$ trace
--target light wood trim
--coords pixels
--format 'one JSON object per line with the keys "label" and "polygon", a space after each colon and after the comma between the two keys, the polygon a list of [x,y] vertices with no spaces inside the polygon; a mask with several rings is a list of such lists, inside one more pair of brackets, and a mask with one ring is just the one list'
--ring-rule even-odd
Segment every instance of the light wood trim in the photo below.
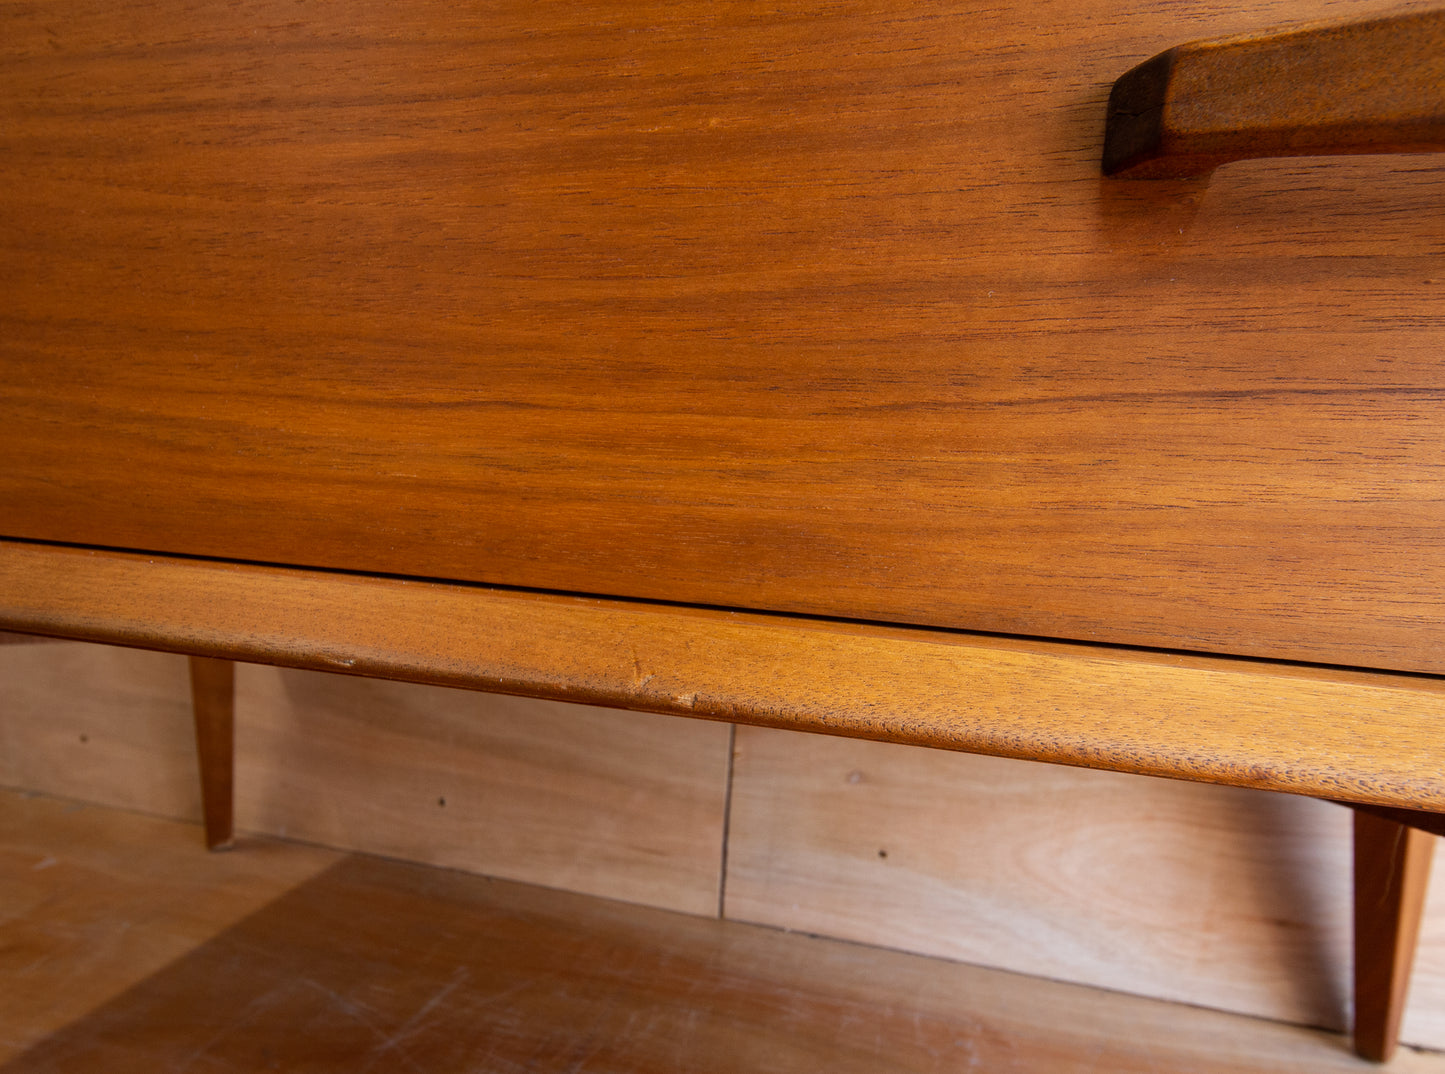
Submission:
{"label": "light wood trim", "polygon": [[1439,728],[1445,718],[1445,685],[1435,678],[1288,666],[753,614],[503,591],[479,587],[0,542],[0,627],[123,645],[859,737],[1423,809],[1445,810],[1445,781],[1439,762]]}
{"label": "light wood trim", "polygon": [[1435,835],[1364,811],[1356,811],[1354,819],[1355,933],[1355,1049],[1364,1059],[1387,1061],[1396,1049],[1400,1022],[1405,1006],[1429,876]]}
{"label": "light wood trim", "polygon": [[206,843],[210,850],[228,849],[234,842],[234,662],[194,655],[189,658],[189,666]]}

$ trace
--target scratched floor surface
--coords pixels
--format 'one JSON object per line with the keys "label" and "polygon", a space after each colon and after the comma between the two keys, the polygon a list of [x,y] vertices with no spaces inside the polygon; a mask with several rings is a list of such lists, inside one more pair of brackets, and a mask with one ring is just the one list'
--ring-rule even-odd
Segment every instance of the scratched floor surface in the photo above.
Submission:
{"label": "scratched floor surface", "polygon": [[[206,855],[194,826],[10,792],[0,792],[0,1072],[244,1072],[263,1071],[607,1072],[1154,1071],[1322,1071],[1379,1069],[1352,1059],[1338,1036],[853,945],[658,911],[445,871],[254,839],[230,854]],[[1389,1070],[1445,1074],[1445,1056],[1405,1052]]]}

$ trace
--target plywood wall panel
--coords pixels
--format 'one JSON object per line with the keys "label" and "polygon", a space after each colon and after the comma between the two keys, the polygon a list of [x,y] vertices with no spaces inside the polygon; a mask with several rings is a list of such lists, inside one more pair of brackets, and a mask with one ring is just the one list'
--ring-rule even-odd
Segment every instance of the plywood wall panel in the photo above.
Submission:
{"label": "plywood wall panel", "polygon": [[0,646],[0,784],[180,819],[200,819],[200,800],[186,661],[184,656],[68,642],[43,642]]}
{"label": "plywood wall panel", "polygon": [[[243,665],[237,675],[237,827],[696,913],[717,913],[729,729],[722,724]],[[199,795],[185,658],[74,642],[0,647],[0,784],[185,819],[199,818]]]}
{"label": "plywood wall panel", "polygon": [[737,732],[725,913],[736,918],[1224,1009],[1332,1027],[1346,1024],[1349,963],[1349,824],[1344,808],[1285,796],[742,727]]}
{"label": "plywood wall panel", "polygon": [[556,703],[248,665],[238,669],[238,818],[242,828],[701,914],[717,913],[729,741],[727,725]]}

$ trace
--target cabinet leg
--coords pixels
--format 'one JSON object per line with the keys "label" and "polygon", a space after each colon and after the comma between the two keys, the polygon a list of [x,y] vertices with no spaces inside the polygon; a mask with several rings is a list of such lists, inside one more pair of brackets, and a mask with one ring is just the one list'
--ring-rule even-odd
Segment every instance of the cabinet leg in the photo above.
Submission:
{"label": "cabinet leg", "polygon": [[206,843],[210,850],[227,849],[233,841],[234,729],[234,662],[227,660],[191,656],[189,663]]}
{"label": "cabinet leg", "polygon": [[1384,817],[1358,811],[1354,812],[1354,890],[1355,1010],[1354,1047],[1363,1058],[1384,1062],[1393,1054],[1406,998],[1427,885],[1434,835]]}

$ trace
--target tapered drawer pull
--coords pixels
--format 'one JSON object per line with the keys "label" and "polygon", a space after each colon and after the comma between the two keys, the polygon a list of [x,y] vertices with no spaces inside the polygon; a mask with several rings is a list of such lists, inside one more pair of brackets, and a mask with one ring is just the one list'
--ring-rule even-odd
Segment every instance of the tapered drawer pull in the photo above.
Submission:
{"label": "tapered drawer pull", "polygon": [[1264,32],[1190,43],[1171,48],[1125,73],[1115,82],[1109,101],[1103,162],[1104,174],[1128,178],[1179,178],[1204,174],[1220,164],[1247,158],[1309,155],[1430,152],[1445,149],[1445,9],[1401,13],[1346,23],[1313,23]]}

